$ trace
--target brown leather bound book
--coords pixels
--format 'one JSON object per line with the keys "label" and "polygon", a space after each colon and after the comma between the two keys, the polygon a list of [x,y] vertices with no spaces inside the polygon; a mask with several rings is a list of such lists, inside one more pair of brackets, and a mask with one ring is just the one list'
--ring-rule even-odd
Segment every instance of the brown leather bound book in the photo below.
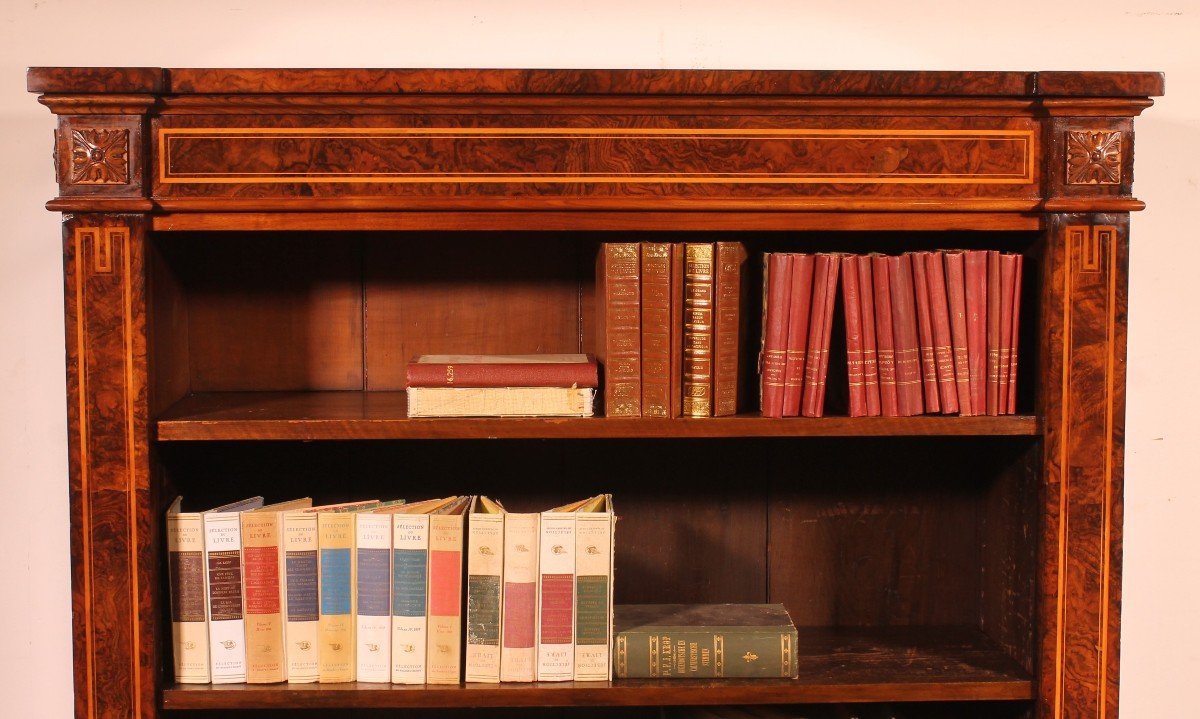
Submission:
{"label": "brown leather bound book", "polygon": [[935,413],[941,411],[937,378],[929,288],[926,269],[926,258],[928,251],[907,253],[912,269],[914,286],[924,406],[926,412]]}
{"label": "brown leather bound book", "polygon": [[1016,264],[1014,282],[1012,321],[1012,344],[1010,354],[1007,413],[1016,414],[1017,375],[1020,317],[1023,259],[1023,255],[1016,255]]}
{"label": "brown leather bound book", "polygon": [[867,416],[867,409],[863,355],[863,339],[860,294],[858,274],[858,258],[854,255],[845,255],[840,259],[842,275],[842,291],[847,352],[848,402],[848,412],[851,417]]}
{"label": "brown leather bound book", "polygon": [[671,314],[670,381],[671,403],[668,409],[670,418],[679,418],[682,414],[683,380],[683,346],[685,258],[685,247],[681,244],[672,244],[671,263]]}
{"label": "brown leather bound book", "polygon": [[672,244],[643,241],[640,245],[641,277],[641,308],[642,416],[665,418],[669,416],[670,394],[670,378],[671,310],[670,303],[671,281],[670,273]]}
{"label": "brown leather bound book", "polygon": [[999,415],[1000,346],[1001,342],[1001,308],[1003,291],[1001,279],[1000,260],[1000,252],[993,250],[987,251],[986,338],[987,361],[986,368],[986,413],[992,416]]}
{"label": "brown leather bound book", "polygon": [[946,251],[944,256],[946,275],[947,300],[950,316],[950,334],[954,367],[954,379],[957,392],[959,414],[963,416],[973,416],[968,347],[968,338],[964,264],[965,253],[958,251]]}
{"label": "brown leather bound book", "polygon": [[952,342],[951,325],[942,252],[935,251],[924,253],[933,335],[933,346],[941,413],[951,414],[959,411],[958,391],[955,382],[955,372]]}
{"label": "brown leather bound book", "polygon": [[886,256],[873,253],[870,257],[872,268],[877,356],[882,416],[893,417],[899,416],[896,380],[896,373],[890,284]]}
{"label": "brown leather bound book", "polygon": [[760,392],[762,416],[776,418],[784,416],[784,406],[786,351],[789,331],[788,320],[792,284],[793,256],[785,253],[763,253],[764,277],[761,348],[760,353]]}
{"label": "brown leather bound book", "polygon": [[795,254],[791,256],[791,290],[790,294],[786,362],[784,374],[783,416],[798,416],[806,374],[807,353],[810,341],[809,334],[809,323],[813,298],[813,277],[815,258],[809,254]]}
{"label": "brown leather bound book", "polygon": [[915,294],[911,258],[905,255],[897,257],[888,257],[887,262],[892,305],[892,316],[895,350],[896,384],[899,416],[911,416],[920,414],[924,412],[920,355],[915,304]]}
{"label": "brown leather bound book", "polygon": [[964,252],[967,339],[971,408],[971,415],[981,415],[986,413],[987,345],[986,331],[987,305],[987,251],[972,251]]}
{"label": "brown leather bound book", "polygon": [[597,303],[598,307],[597,338],[598,357],[603,367],[605,416],[614,417],[641,416],[640,255],[638,243],[609,243],[602,245],[597,262]]}
{"label": "brown leather bound book", "polygon": [[805,384],[801,404],[801,415],[808,417],[822,417],[823,412],[829,361],[829,352],[837,287],[837,278],[840,261],[838,255],[821,253],[815,257],[812,302],[810,314],[808,351],[806,355]]}
{"label": "brown leather bound book", "polygon": [[737,242],[716,242],[715,247],[716,260],[715,291],[714,363],[712,385],[713,416],[729,416],[737,413],[739,404],[739,390],[742,375],[739,361],[741,341],[743,334],[742,305],[743,278],[747,254],[744,244]]}
{"label": "brown leather bound book", "polygon": [[871,258],[866,255],[856,255],[855,259],[856,271],[858,275],[859,301],[862,344],[864,387],[867,416],[879,416],[881,412],[878,364],[877,359],[873,277]]}
{"label": "brown leather bound book", "polygon": [[1003,253],[1000,257],[1000,282],[1001,286],[999,334],[999,385],[998,414],[1008,414],[1010,361],[1012,353],[1013,331],[1012,315],[1015,290],[1016,255]]}
{"label": "brown leather bound book", "polygon": [[712,415],[713,327],[714,315],[714,246],[710,243],[687,243],[685,247],[685,274],[683,370],[683,392],[682,415],[686,417],[708,417]]}

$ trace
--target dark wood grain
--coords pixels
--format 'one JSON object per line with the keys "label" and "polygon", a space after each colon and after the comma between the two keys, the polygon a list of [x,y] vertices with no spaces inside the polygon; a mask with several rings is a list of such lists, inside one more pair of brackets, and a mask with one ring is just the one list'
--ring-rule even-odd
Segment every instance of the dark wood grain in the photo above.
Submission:
{"label": "dark wood grain", "polygon": [[27,70],[27,91],[42,93],[152,93],[161,91],[165,88],[163,68],[146,67],[32,67]]}

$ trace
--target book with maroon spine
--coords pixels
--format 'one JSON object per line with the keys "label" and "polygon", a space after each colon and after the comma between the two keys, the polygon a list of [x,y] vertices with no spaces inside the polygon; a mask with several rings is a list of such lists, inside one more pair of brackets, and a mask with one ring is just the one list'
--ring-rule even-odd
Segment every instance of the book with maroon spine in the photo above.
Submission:
{"label": "book with maroon spine", "polygon": [[879,416],[881,412],[880,401],[879,375],[877,359],[875,317],[873,283],[871,258],[866,255],[855,255],[856,272],[858,276],[860,317],[862,344],[864,387],[867,416]]}
{"label": "book with maroon spine", "polygon": [[684,245],[685,253],[683,376],[682,417],[712,417],[712,398],[714,295],[715,250],[713,243],[688,243]]}
{"label": "book with maroon spine", "polygon": [[789,332],[788,322],[792,284],[793,256],[786,253],[763,253],[763,301],[760,358],[760,402],[762,417],[778,418],[784,416],[786,352]]}
{"label": "book with maroon spine", "polygon": [[714,346],[712,381],[712,416],[728,416],[737,414],[742,373],[739,360],[741,341],[743,335],[742,310],[743,277],[747,256],[745,246],[739,242],[716,242],[715,247],[716,269],[715,273]]}
{"label": "book with maroon spine", "polygon": [[1014,285],[1011,334],[1012,338],[1009,367],[1008,399],[1007,412],[1011,414],[1016,414],[1017,386],[1018,354],[1020,327],[1020,313],[1023,261],[1023,255],[1017,254],[1016,259]]}
{"label": "book with maroon spine", "polygon": [[672,244],[643,241],[640,245],[641,261],[641,320],[642,416],[664,418],[669,416],[671,387],[670,380],[671,310],[670,303],[671,281],[670,273]]}
{"label": "book with maroon spine", "polygon": [[604,374],[604,415],[609,416],[633,417],[641,415],[640,258],[639,243],[608,243],[602,245],[597,260],[597,352]]}
{"label": "book with maroon spine", "polygon": [[986,331],[987,303],[987,252],[980,250],[969,250],[964,253],[964,278],[966,310],[967,347],[971,403],[971,415],[982,415],[986,413],[987,345]]}
{"label": "book with maroon spine", "polygon": [[925,259],[929,252],[907,252],[912,269],[915,297],[924,407],[926,412],[932,413],[941,412],[939,394],[937,369],[933,336],[933,325],[930,294]]}
{"label": "book with maroon spine", "polygon": [[668,411],[671,418],[682,417],[683,375],[683,348],[685,253],[683,245],[677,243],[671,245],[671,281],[670,292],[671,304],[670,385],[670,404]]}
{"label": "book with maroon spine", "polygon": [[896,376],[894,334],[892,321],[891,294],[887,258],[879,254],[872,254],[870,258],[872,265],[875,325],[881,411],[882,416],[893,417],[899,416]]}
{"label": "book with maroon spine", "polygon": [[999,396],[997,406],[997,414],[1008,414],[1009,396],[1010,363],[1012,351],[1013,331],[1012,315],[1015,289],[1016,255],[1006,253],[1000,256],[1001,296],[1000,300],[999,345]]}
{"label": "book with maroon spine", "polygon": [[1001,325],[1001,308],[1003,291],[1001,279],[1000,252],[993,250],[988,250],[987,255],[986,325],[986,414],[994,416],[999,414],[999,400]]}
{"label": "book with maroon spine", "polygon": [[947,301],[950,320],[950,333],[954,371],[954,377],[960,416],[973,416],[968,347],[967,313],[965,291],[965,253],[960,251],[945,251],[943,255],[945,270]]}
{"label": "book with maroon spine", "polygon": [[440,387],[494,388],[509,387],[573,387],[594,388],[598,386],[598,367],[594,356],[583,354],[526,354],[522,355],[424,355],[413,358],[407,366],[407,387],[431,388]]}
{"label": "book with maroon spine", "polygon": [[827,266],[827,273],[823,327],[823,333],[821,337],[820,367],[816,414],[817,418],[823,416],[826,396],[826,380],[828,376],[832,330],[834,322],[834,309],[837,292],[840,261],[840,255],[833,253]]}
{"label": "book with maroon spine", "polygon": [[801,402],[801,416],[822,417],[829,363],[829,350],[833,320],[834,301],[836,297],[839,257],[834,254],[818,253],[815,258],[812,300],[810,314],[808,351],[806,358],[804,391]]}
{"label": "book with maroon spine", "polygon": [[787,314],[786,364],[784,374],[783,416],[798,416],[806,375],[807,354],[809,347],[809,324],[812,302],[814,264],[815,258],[812,254],[791,254],[791,288]]}
{"label": "book with maroon spine", "polygon": [[910,256],[888,256],[887,262],[892,305],[892,316],[895,350],[896,381],[898,410],[899,416],[914,416],[924,412],[920,356],[915,305],[915,293]]}
{"label": "book with maroon spine", "polygon": [[865,386],[865,374],[863,356],[863,339],[858,269],[858,258],[854,255],[844,255],[840,260],[842,272],[842,291],[846,337],[847,356],[848,412],[851,417],[867,416],[867,404]]}
{"label": "book with maroon spine", "polygon": [[959,411],[958,389],[956,382],[950,315],[943,258],[941,251],[924,252],[925,270],[929,295],[929,301],[932,324],[934,356],[936,367],[940,409],[943,414],[953,414]]}

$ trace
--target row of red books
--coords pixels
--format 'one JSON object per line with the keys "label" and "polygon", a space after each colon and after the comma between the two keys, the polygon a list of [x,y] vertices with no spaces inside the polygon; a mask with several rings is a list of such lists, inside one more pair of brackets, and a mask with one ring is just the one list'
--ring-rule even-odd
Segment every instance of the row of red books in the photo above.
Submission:
{"label": "row of red books", "polygon": [[764,299],[762,349],[760,358],[762,413],[766,417],[823,416],[839,269],[847,351],[848,410],[850,416],[909,416],[927,413],[988,415],[1015,414],[1022,255],[989,250],[951,250],[882,255],[767,253],[764,258]]}

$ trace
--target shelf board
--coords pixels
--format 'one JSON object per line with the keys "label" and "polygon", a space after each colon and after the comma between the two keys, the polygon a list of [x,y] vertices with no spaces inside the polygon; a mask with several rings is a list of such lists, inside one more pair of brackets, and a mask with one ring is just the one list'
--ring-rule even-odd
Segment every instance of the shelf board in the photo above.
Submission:
{"label": "shelf board", "polygon": [[512,707],[592,705],[617,706],[812,703],[857,702],[1030,700],[1033,696],[1032,678],[976,629],[959,627],[913,627],[888,629],[852,629],[800,628],[799,680],[674,680],[668,679],[518,684],[408,685],[371,684],[169,685],[162,692],[163,709],[358,708]]}
{"label": "shelf board", "polygon": [[197,440],[289,440],[533,438],[675,438],[849,436],[976,436],[999,435],[1035,436],[1041,432],[1037,416],[1016,415],[993,417],[922,416],[899,418],[874,417],[862,418],[839,417],[766,419],[753,414],[703,419],[612,418],[465,418],[407,419],[405,392],[328,391],[324,392],[232,392],[191,394],[168,409],[157,421],[157,439],[164,441]]}

